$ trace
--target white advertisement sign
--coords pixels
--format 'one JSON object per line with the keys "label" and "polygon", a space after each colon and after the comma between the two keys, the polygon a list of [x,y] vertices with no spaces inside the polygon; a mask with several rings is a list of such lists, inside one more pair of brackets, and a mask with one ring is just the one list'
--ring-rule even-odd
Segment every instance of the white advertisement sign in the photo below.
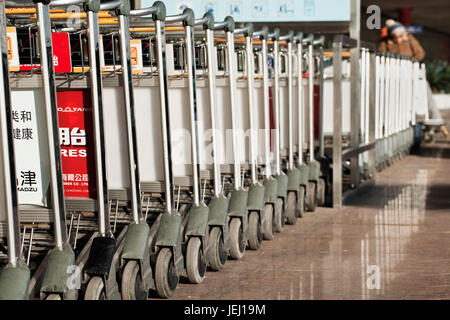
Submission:
{"label": "white advertisement sign", "polygon": [[15,90],[11,92],[12,104],[13,136],[14,140],[16,167],[16,173],[19,204],[25,204],[44,205],[44,197],[49,185],[48,155],[47,148],[45,118],[45,113],[43,103],[43,98],[41,90]]}

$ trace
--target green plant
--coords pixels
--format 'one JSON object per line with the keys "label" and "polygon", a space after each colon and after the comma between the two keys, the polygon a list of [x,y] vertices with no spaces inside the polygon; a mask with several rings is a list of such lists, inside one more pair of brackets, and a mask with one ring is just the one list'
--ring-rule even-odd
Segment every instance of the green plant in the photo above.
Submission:
{"label": "green plant", "polygon": [[447,61],[440,60],[437,60],[426,63],[427,79],[433,91],[444,93],[450,93],[450,66]]}

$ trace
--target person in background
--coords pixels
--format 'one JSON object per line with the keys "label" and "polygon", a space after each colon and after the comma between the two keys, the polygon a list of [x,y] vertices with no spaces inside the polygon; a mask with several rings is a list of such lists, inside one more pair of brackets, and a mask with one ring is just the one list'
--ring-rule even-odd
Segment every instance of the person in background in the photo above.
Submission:
{"label": "person in background", "polygon": [[[382,52],[389,52],[412,57],[414,59],[421,61],[425,56],[425,52],[424,50],[416,38],[411,34],[407,34],[405,27],[401,24],[391,19],[387,19],[385,24],[384,31],[381,35],[378,50]],[[430,119],[442,119],[440,112],[434,99],[432,93],[429,83],[427,81],[427,94],[429,114]],[[449,134],[444,124],[440,129],[448,140]],[[386,33],[386,28],[387,30],[387,36]]]}

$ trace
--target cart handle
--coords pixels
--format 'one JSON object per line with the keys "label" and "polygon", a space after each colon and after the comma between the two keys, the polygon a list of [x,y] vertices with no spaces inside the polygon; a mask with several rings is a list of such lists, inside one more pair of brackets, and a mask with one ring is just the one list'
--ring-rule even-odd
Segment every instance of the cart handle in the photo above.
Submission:
{"label": "cart handle", "polygon": [[315,46],[323,46],[325,41],[325,37],[323,35],[321,36],[318,37],[320,38],[314,39],[313,44]]}
{"label": "cart handle", "polygon": [[280,30],[279,28],[275,28],[273,32],[268,35],[268,38],[274,41],[278,41],[280,37]]}
{"label": "cart handle", "polygon": [[264,39],[267,40],[269,35],[268,28],[269,27],[265,26],[260,30],[256,31],[253,33],[253,37],[256,37],[260,39],[260,40]]}
{"label": "cart handle", "polygon": [[[50,2],[50,6],[53,7],[68,6],[72,5],[76,5],[83,4],[89,1],[90,0],[54,0]],[[96,0],[95,2],[97,2]],[[100,2],[99,0],[98,2]]]}
{"label": "cart handle", "polygon": [[314,35],[312,34],[308,34],[308,36],[307,37],[302,39],[301,42],[302,40],[302,44],[307,45],[305,44],[310,44],[312,43],[314,39]]}
{"label": "cart handle", "polygon": [[282,41],[292,42],[294,38],[294,33],[291,29],[287,34],[279,37],[279,40]]}
{"label": "cart handle", "polygon": [[252,23],[246,23],[244,27],[237,29],[234,30],[234,34],[242,34],[246,37],[248,37],[252,38],[254,33],[254,27]]}
{"label": "cart handle", "polygon": [[226,16],[223,22],[217,22],[214,24],[214,28],[215,30],[219,30],[223,29],[226,32],[234,32],[235,26],[235,22],[232,16]]}
{"label": "cart handle", "polygon": [[42,1],[36,0],[32,2],[26,2],[18,1],[8,0],[6,1],[5,2],[5,7],[25,8],[34,7],[32,8],[36,7],[36,3],[38,2],[42,2],[45,6],[46,5],[50,3],[50,0],[40,0]]}
{"label": "cart handle", "polygon": [[172,22],[170,23],[178,22],[182,22],[184,26],[188,26],[193,27],[195,24],[195,16],[194,12],[191,8],[188,8],[184,9],[183,13],[178,15],[168,16],[166,18],[166,22]]}
{"label": "cart handle", "polygon": [[112,10],[117,8],[122,4],[122,0],[113,0],[108,2],[100,4],[100,10]]}
{"label": "cart handle", "polygon": [[213,30],[214,28],[214,17],[212,13],[211,12],[207,12],[202,16],[204,17],[195,20],[195,25],[202,25],[205,30]]}
{"label": "cart handle", "polygon": [[151,7],[133,10],[130,11],[130,16],[137,16],[152,15],[153,20],[165,21],[166,19],[166,8],[163,2],[159,1],[155,1]]}
{"label": "cart handle", "polygon": [[304,33],[300,32],[295,36],[294,37],[294,42],[298,43],[301,42],[302,42],[303,38],[303,34]]}

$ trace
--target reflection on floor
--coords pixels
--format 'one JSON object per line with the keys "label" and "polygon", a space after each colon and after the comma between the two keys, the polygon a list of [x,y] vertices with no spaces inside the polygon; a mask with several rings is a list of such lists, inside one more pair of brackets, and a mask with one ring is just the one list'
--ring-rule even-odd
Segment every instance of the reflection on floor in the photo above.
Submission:
{"label": "reflection on floor", "polygon": [[180,299],[450,299],[450,156],[450,144],[444,142],[433,145],[433,153],[408,156],[377,175],[375,186],[364,195],[354,200],[341,210],[320,208],[314,213],[308,213],[293,226],[288,226],[271,241],[264,241],[261,250],[247,252],[241,261],[228,261],[224,270],[220,272],[209,272],[202,285],[192,285],[183,280],[173,298]]}

